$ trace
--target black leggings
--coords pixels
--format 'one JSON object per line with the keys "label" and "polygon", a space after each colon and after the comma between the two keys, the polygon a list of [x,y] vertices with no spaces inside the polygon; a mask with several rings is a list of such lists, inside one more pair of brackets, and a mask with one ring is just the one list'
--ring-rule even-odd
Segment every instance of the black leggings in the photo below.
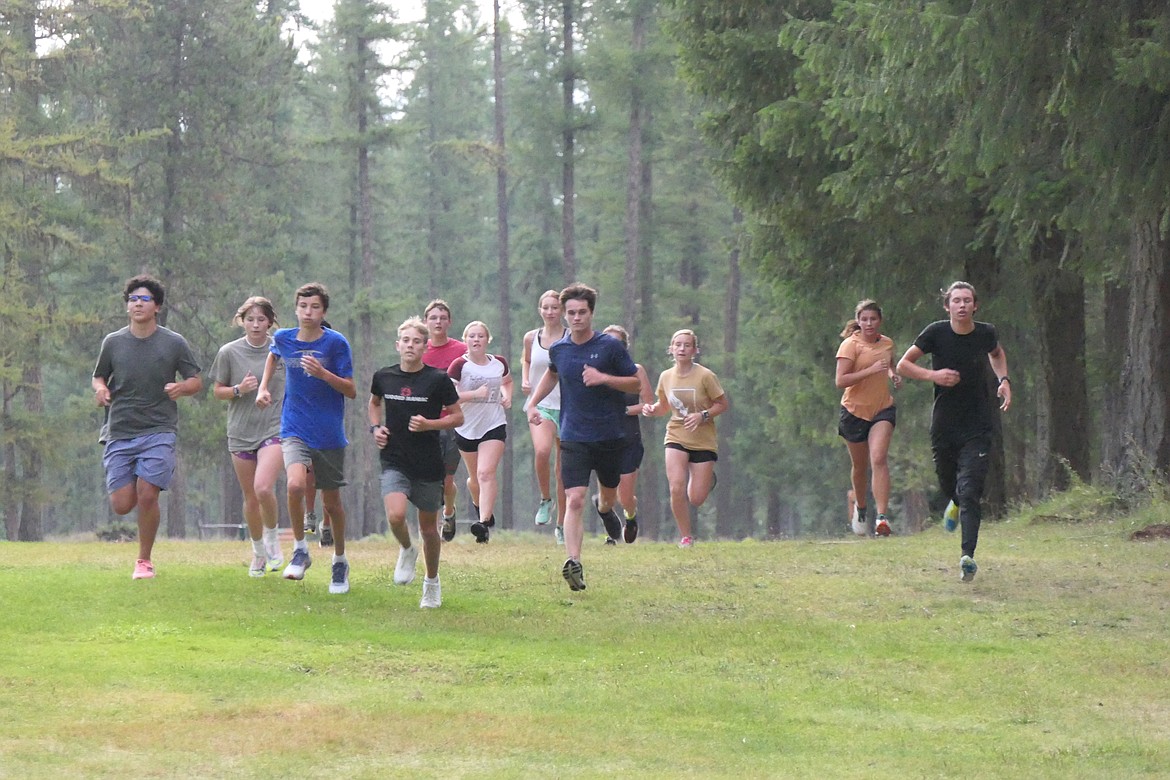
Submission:
{"label": "black leggings", "polygon": [[954,501],[960,507],[961,547],[963,555],[975,556],[981,519],[981,501],[990,461],[991,434],[982,434],[959,444],[933,444],[932,449],[935,468],[941,491],[945,497]]}

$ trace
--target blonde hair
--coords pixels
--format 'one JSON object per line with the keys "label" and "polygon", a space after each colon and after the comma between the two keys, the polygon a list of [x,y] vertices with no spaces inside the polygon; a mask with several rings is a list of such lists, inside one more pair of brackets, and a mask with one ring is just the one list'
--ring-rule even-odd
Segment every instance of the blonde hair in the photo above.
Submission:
{"label": "blonde hair", "polygon": [[560,304],[560,291],[549,289],[542,293],[538,298],[538,307],[542,304],[545,298],[552,297]]}
{"label": "blonde hair", "polygon": [[412,328],[422,335],[425,338],[430,332],[422,319],[416,316],[408,317],[398,328],[397,333],[398,337],[401,338],[403,331]]}
{"label": "blonde hair", "polygon": [[630,338],[628,331],[622,326],[616,324],[612,324],[603,329],[603,333],[614,335],[628,350]]}
{"label": "blonde hair", "polygon": [[491,343],[492,338],[490,330],[484,322],[476,320],[467,324],[464,329],[462,335],[462,339],[466,341],[469,331],[474,327],[482,327],[487,335],[488,343]]}

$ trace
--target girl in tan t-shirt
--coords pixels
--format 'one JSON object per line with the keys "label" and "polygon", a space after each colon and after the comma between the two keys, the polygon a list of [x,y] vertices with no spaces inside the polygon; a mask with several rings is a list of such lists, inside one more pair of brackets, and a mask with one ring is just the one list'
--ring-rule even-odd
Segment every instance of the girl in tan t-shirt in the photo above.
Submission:
{"label": "girl in tan t-shirt", "polygon": [[865,504],[869,489],[867,479],[872,469],[872,488],[878,512],[874,528],[874,534],[885,536],[892,532],[887,515],[890,491],[890,479],[887,454],[896,420],[896,409],[888,384],[900,387],[900,377],[894,372],[893,341],[880,333],[883,312],[876,302],[867,299],[858,303],[853,317],[840,335],[844,339],[836,354],[836,386],[843,389],[838,433],[845,439],[851,461],[852,507],[850,522],[854,533],[868,536],[869,528]]}
{"label": "girl in tan t-shirt", "polygon": [[717,441],[714,418],[728,410],[729,402],[715,373],[694,361],[699,352],[698,338],[691,329],[682,329],[672,336],[669,353],[676,365],[660,374],[657,390],[657,403],[643,405],[643,415],[648,416],[671,414],[665,438],[665,465],[670,491],[671,508],[681,535],[679,546],[685,549],[693,546],[690,507],[698,508],[705,502],[715,482],[714,466],[717,459]]}

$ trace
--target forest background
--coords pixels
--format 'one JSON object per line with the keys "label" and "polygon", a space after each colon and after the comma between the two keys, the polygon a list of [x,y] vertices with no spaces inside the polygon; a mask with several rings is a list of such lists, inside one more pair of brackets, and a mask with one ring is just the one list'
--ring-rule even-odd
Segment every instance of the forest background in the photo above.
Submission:
{"label": "forest background", "polygon": [[[996,445],[990,511],[1093,480],[1133,504],[1158,489],[1170,464],[1170,9],[1152,0],[939,2],[562,0],[424,1],[419,18],[399,19],[390,3],[338,0],[331,19],[317,26],[290,0],[7,0],[0,8],[0,261],[4,262],[0,356],[0,496],[8,540],[91,533],[109,526],[97,433],[101,418],[88,386],[101,337],[126,323],[120,285],[139,270],[157,274],[168,287],[164,324],[187,336],[206,371],[219,346],[239,335],[230,318],[247,295],[267,295],[290,325],[293,289],[317,279],[333,291],[329,321],[353,343],[359,400],[349,405],[348,509],[366,535],[384,530],[363,394],[375,367],[395,362],[394,328],[435,296],[452,303],[454,332],[475,318],[492,326],[495,350],[518,366],[523,332],[537,325],[537,295],[580,278],[602,291],[596,324],[623,323],[633,334],[632,352],[656,380],[673,330],[693,326],[733,405],[720,422],[719,486],[698,520],[701,538],[842,534],[849,462],[835,432],[840,391],[832,383],[838,334],[859,298],[877,298],[900,355],[926,323],[943,316],[937,291],[956,278],[973,282],[1008,354],[1015,400]],[[193,536],[202,524],[239,520],[239,493],[224,445],[225,406],[205,394],[181,402],[180,475],[165,501],[165,534]],[[926,438],[931,387],[917,382],[898,391],[899,423],[891,451],[896,531],[915,531],[939,508]],[[536,503],[529,435],[516,403],[503,475],[502,525],[526,529]],[[646,422],[640,518],[650,538],[673,536],[661,466],[661,423]]]}

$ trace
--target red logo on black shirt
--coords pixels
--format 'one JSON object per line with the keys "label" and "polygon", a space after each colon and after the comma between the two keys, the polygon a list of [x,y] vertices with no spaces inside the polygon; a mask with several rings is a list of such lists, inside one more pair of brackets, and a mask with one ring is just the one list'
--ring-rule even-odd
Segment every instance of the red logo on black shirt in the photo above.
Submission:
{"label": "red logo on black shirt", "polygon": [[401,389],[400,394],[405,397],[408,397],[412,395],[412,387],[406,386]]}

